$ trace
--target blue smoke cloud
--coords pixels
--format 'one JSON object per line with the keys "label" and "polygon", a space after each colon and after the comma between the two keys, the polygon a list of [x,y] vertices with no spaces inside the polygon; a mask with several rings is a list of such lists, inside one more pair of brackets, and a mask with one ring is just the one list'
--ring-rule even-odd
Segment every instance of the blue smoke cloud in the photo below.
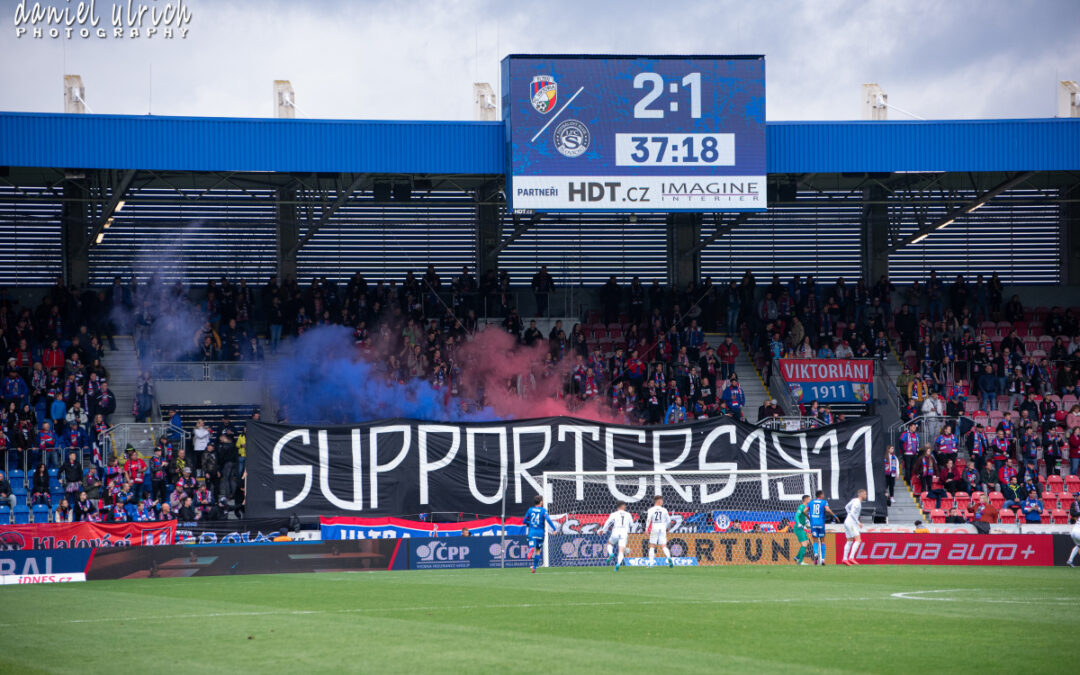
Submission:
{"label": "blue smoke cloud", "polygon": [[341,326],[322,326],[306,332],[294,341],[291,354],[280,358],[270,371],[270,383],[279,407],[279,414],[294,424],[312,424],[321,423],[344,424],[391,418],[404,418],[435,421],[492,421],[500,419],[490,407],[479,409],[455,397],[446,395],[446,389],[437,389],[425,380],[415,379],[404,383],[388,382],[385,374],[376,368],[376,364],[362,359],[353,344],[352,330]]}

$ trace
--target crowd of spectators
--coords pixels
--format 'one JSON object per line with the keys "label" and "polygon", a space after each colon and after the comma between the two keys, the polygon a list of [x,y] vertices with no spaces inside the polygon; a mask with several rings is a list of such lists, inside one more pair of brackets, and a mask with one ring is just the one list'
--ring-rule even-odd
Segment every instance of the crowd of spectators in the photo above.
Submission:
{"label": "crowd of spectators", "polygon": [[[584,404],[599,404],[609,415],[630,423],[672,423],[719,415],[742,417],[746,400],[734,366],[740,347],[730,338],[709,346],[697,312],[684,312],[695,296],[673,293],[655,283],[645,303],[644,289],[637,280],[629,287],[628,305],[622,306],[623,291],[613,277],[601,290],[604,308],[585,312],[582,321],[566,327],[559,319],[545,333],[531,317],[526,324],[514,303],[515,295],[508,292],[509,275],[488,275],[489,283],[477,283],[467,268],[447,284],[431,266],[422,277],[409,273],[400,285],[382,281],[369,284],[359,272],[343,287],[322,278],[303,290],[293,283],[278,284],[275,278],[263,289],[271,351],[277,351],[282,336],[301,335],[320,324],[350,327],[358,352],[373,363],[389,383],[419,379],[459,397],[466,405],[485,406],[485,398],[493,392],[467,387],[470,364],[461,346],[480,330],[502,330],[513,336],[520,353],[532,358],[519,377],[506,383],[506,388],[526,397],[537,391],[563,399],[571,411]],[[536,307],[543,315],[554,284],[545,268],[532,279]],[[479,301],[489,308],[492,297],[499,302],[490,326],[480,316]],[[553,380],[557,386],[536,386]]]}
{"label": "crowd of spectators", "polygon": [[58,284],[47,293],[36,307],[19,307],[9,298],[0,298],[0,361],[6,364],[0,388],[4,406],[0,414],[0,454],[6,458],[4,469],[16,468],[22,470],[40,464],[58,470],[70,450],[80,457],[91,452],[100,460],[99,434],[107,427],[118,403],[108,384],[109,373],[102,365],[102,356],[112,341],[112,326],[106,319],[112,307],[108,293],[91,291],[78,295]]}
{"label": "crowd of spectators", "polygon": [[[9,364],[3,383],[3,450],[17,453],[20,464],[59,470],[68,448],[91,454],[117,403],[99,358],[116,333],[132,332],[142,360],[256,361],[280,350],[283,341],[322,326],[347,326],[359,355],[372,361],[389,383],[421,379],[471,405],[483,406],[489,392],[466,389],[470,366],[461,347],[489,322],[512,336],[523,352],[535,356],[529,370],[506,387],[526,397],[534,390],[552,391],[570,407],[598,403],[612,415],[629,423],[671,423],[720,415],[743,417],[746,401],[734,365],[745,343],[767,376],[778,358],[885,358],[897,353],[905,367],[896,383],[904,419],[921,421],[901,437],[891,478],[901,477],[936,500],[958,493],[999,492],[1026,517],[1035,512],[1027,497],[1044,493],[1046,476],[1080,470],[1080,320],[1070,309],[1028,310],[1015,295],[1006,302],[999,276],[940,280],[937,275],[898,290],[888,279],[820,284],[811,276],[777,277],[761,288],[751,271],[720,287],[708,279],[679,289],[634,279],[622,286],[613,277],[599,290],[598,305],[567,328],[559,321],[542,333],[533,317],[547,317],[556,280],[542,267],[529,281],[535,313],[523,318],[509,273],[490,271],[478,280],[467,267],[447,281],[430,265],[424,273],[369,283],[359,271],[342,285],[322,277],[306,285],[271,278],[261,289],[223,278],[198,289],[118,278],[107,290],[76,292],[57,283],[38,307],[16,309],[9,300],[0,302],[0,357]],[[153,410],[153,381],[146,372],[139,380],[132,409],[140,419]],[[826,405],[809,404],[803,412],[829,423],[841,418]],[[218,499],[222,490],[201,476],[200,484]],[[195,441],[216,449],[222,438],[206,441],[198,430]],[[758,415],[783,413],[768,402]],[[557,382],[555,387],[527,386],[538,380]],[[720,332],[728,337],[706,341],[705,334]],[[146,489],[159,505],[172,502]]]}
{"label": "crowd of spectators", "polygon": [[[135,522],[176,519],[181,521],[220,520],[235,512],[241,518],[244,510],[244,475],[245,433],[226,418],[213,430],[201,420],[196,423],[193,446],[190,451],[180,444],[181,421],[174,411],[169,431],[159,437],[150,457],[145,459],[131,446],[120,456],[110,456],[103,465],[96,462],[84,463],[76,451],[70,452],[58,469],[39,462],[28,478],[28,508],[43,506],[50,510],[53,522]],[[11,510],[15,508],[15,493],[9,481],[0,474],[0,495]]]}
{"label": "crowd of spectators", "polygon": [[[178,444],[179,436],[175,431],[160,437],[149,460],[144,459],[132,448],[128,448],[123,458],[111,457],[103,468],[92,465],[84,470],[72,455],[59,473],[59,483],[64,487],[64,496],[54,510],[55,522],[137,522],[175,519],[184,522],[227,519],[233,512],[241,518],[244,510],[243,465],[245,434],[226,418],[217,429],[212,429],[200,420],[196,424],[195,443],[190,453]],[[42,465],[33,476],[34,492],[31,499],[36,503],[46,497],[37,489],[49,486],[49,477]],[[173,414],[174,429],[180,429],[180,421]]]}

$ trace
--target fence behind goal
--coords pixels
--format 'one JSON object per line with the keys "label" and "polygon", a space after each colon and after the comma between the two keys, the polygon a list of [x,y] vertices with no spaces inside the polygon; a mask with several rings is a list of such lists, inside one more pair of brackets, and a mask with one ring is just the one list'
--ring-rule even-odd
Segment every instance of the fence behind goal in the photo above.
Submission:
{"label": "fence behind goal", "polygon": [[614,471],[548,472],[543,475],[545,505],[560,531],[546,535],[544,554],[546,566],[596,566],[606,564],[608,534],[600,535],[599,531],[620,500],[625,502],[634,519],[625,555],[633,557],[647,555],[648,542],[644,532],[644,515],[654,503],[654,496],[661,495],[672,518],[666,534],[671,555],[697,557],[699,564],[791,563],[800,546],[787,523],[791,523],[803,495],[813,496],[821,484],[820,470],[785,470],[650,472]]}

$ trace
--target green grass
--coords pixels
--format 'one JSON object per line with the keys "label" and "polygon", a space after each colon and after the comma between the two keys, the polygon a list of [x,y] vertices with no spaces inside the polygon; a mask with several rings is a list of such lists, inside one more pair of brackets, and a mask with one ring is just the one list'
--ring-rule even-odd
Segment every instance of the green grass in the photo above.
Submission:
{"label": "green grass", "polygon": [[[106,581],[66,585],[0,588],[0,672],[156,673],[161,672],[366,672],[556,673],[807,672],[1070,672],[1080,660],[1080,570],[1063,568],[925,567],[745,567],[582,569],[460,571],[341,573]],[[892,594],[915,591],[917,596],[931,599],[898,598]]]}

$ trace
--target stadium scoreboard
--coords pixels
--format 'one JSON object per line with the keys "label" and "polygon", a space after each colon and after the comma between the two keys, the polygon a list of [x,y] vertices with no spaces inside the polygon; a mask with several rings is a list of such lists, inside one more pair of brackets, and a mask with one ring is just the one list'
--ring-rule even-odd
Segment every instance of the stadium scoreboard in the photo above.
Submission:
{"label": "stadium scoreboard", "polygon": [[766,207],[765,56],[597,56],[511,55],[502,60],[502,109],[508,152],[506,196],[511,209],[522,211],[763,211]]}

